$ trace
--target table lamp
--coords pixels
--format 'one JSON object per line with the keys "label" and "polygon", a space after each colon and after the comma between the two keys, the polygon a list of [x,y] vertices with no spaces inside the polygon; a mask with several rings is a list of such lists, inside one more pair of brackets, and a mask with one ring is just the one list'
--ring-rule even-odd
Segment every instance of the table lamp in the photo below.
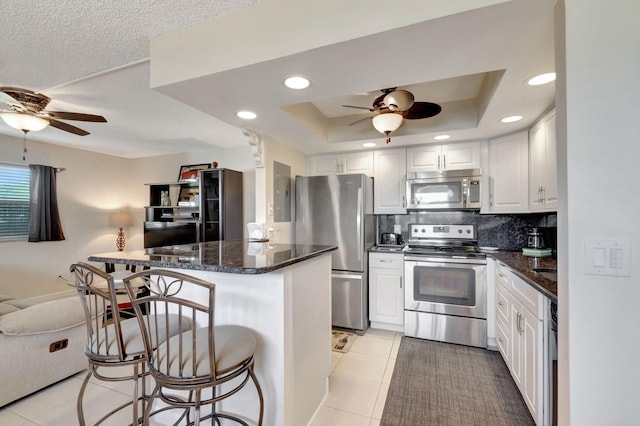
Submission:
{"label": "table lamp", "polygon": [[118,251],[123,251],[125,247],[125,241],[124,228],[133,225],[133,217],[130,213],[124,212],[114,212],[109,215],[109,227],[115,227],[119,229],[117,235],[116,242],[116,246]]}

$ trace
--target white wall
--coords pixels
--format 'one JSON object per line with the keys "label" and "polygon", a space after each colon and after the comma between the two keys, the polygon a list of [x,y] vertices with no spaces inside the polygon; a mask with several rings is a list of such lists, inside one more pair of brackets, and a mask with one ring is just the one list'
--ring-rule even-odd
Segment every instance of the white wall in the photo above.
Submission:
{"label": "white wall", "polygon": [[[288,146],[267,138],[266,145],[266,150],[264,178],[264,194],[265,200],[263,208],[265,209],[264,217],[267,228],[272,228],[274,232],[270,240],[275,242],[284,243],[294,242],[295,236],[295,219],[294,215],[295,195],[295,175],[306,175],[306,157],[300,152]],[[269,205],[273,205],[274,197],[274,187],[273,183],[274,169],[274,160],[291,167],[291,222],[274,222],[274,217],[273,212],[269,210]]]}
{"label": "white wall", "polygon": [[0,140],[0,162],[14,164],[42,164],[67,169],[57,175],[58,198],[62,224],[66,241],[30,243],[23,241],[0,242],[0,293],[18,296],[26,296],[51,291],[59,291],[69,288],[59,275],[68,278],[68,268],[72,262],[85,260],[88,254],[115,250],[116,229],[107,227],[109,213],[128,208],[133,202],[135,195],[129,188],[138,186],[128,178],[128,160],[29,141],[27,161],[22,162],[22,139],[2,136]]}
{"label": "white wall", "polygon": [[77,261],[86,261],[87,255],[115,251],[116,229],[108,227],[108,214],[114,211],[125,210],[134,214],[135,224],[126,231],[126,249],[139,249],[143,247],[142,223],[144,219],[144,207],[149,201],[148,188],[144,183],[176,181],[180,165],[218,162],[220,167],[238,170],[244,172],[244,222],[255,221],[255,164],[249,145],[227,150],[214,150],[190,154],[164,156],[130,160],[42,143],[28,141],[29,150],[26,163],[22,161],[22,139],[2,136],[0,140],[0,162],[14,164],[41,164],[67,168],[57,176],[59,208],[66,241],[31,243],[24,241],[0,242],[0,293],[16,296],[26,296],[67,289],[66,281],[57,277],[69,278],[68,269],[70,264]]}
{"label": "white wall", "polygon": [[[638,425],[638,407],[640,403],[640,310],[637,305],[640,298],[640,228],[638,217],[640,210],[639,182],[640,126],[638,103],[640,96],[640,3],[636,0],[615,0],[605,3],[600,1],[564,0],[566,17],[566,182],[565,199],[561,205],[559,227],[566,226],[558,246],[566,249],[559,265],[561,269],[559,294],[560,321],[564,322],[560,330],[561,370],[561,385],[565,392],[561,406],[562,425]],[[613,238],[631,240],[631,277],[612,277],[584,274],[583,247],[586,239],[608,239]],[[567,384],[570,397],[567,401]]]}

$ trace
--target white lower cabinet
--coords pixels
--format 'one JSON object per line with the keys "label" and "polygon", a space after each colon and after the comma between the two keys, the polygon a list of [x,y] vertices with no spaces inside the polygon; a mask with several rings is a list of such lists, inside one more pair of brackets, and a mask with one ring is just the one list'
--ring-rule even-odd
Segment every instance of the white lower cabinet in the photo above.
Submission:
{"label": "white lower cabinet", "polygon": [[543,395],[544,373],[543,369],[544,355],[543,337],[544,296],[527,283],[509,271],[506,267],[497,262],[496,271],[496,326],[498,347],[515,381],[536,424],[540,426],[544,425]]}
{"label": "white lower cabinet", "polygon": [[404,260],[402,252],[392,253],[370,252],[369,257],[369,317],[372,328],[376,328],[397,331],[404,331],[404,315],[403,264]]}

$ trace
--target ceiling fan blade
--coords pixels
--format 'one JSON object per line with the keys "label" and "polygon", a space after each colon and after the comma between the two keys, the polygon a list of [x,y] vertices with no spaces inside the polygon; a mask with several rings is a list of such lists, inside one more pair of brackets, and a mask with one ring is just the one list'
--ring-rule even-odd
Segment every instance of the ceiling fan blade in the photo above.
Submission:
{"label": "ceiling fan blade", "polygon": [[50,125],[59,129],[65,131],[78,135],[83,136],[89,135],[90,133],[84,130],[79,128],[57,120],[50,118],[44,118],[51,123]]}
{"label": "ceiling fan blade", "polygon": [[103,116],[89,114],[68,112],[54,111],[44,111],[43,114],[54,119],[74,120],[78,121],[97,122],[108,122]]}
{"label": "ceiling fan blade", "polygon": [[432,117],[440,113],[442,109],[440,105],[434,103],[426,102],[414,102],[412,106],[408,110],[403,113],[404,119],[420,119]]}
{"label": "ceiling fan blade", "polygon": [[354,108],[358,109],[362,109],[367,110],[373,112],[375,111],[375,109],[368,107],[355,106],[349,105],[340,105],[343,107]]}
{"label": "ceiling fan blade", "polygon": [[6,93],[2,91],[0,91],[0,102],[1,102],[7,105],[13,109],[17,108],[20,109],[25,109],[23,105],[13,97]]}
{"label": "ceiling fan blade", "polygon": [[367,117],[360,119],[353,122],[347,125],[350,126],[351,126],[366,120],[370,120],[373,118],[371,117]]}

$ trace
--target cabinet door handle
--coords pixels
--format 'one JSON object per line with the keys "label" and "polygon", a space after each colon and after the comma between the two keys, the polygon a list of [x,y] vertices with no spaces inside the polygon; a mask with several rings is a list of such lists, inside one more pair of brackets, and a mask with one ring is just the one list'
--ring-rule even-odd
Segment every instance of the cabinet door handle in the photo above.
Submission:
{"label": "cabinet door handle", "polygon": [[522,314],[520,313],[518,313],[517,320],[517,329],[519,334],[522,334],[524,331],[524,326],[522,325],[523,319],[524,319]]}
{"label": "cabinet door handle", "polygon": [[498,304],[498,306],[503,307],[504,305],[502,301],[499,301]]}
{"label": "cabinet door handle", "polygon": [[444,154],[443,157],[443,170],[446,170],[446,154]]}
{"label": "cabinet door handle", "polygon": [[400,287],[402,290],[403,286],[403,280],[401,276],[400,278]]}
{"label": "cabinet door handle", "polygon": [[504,342],[502,338],[500,337],[498,337],[497,340],[501,343],[503,343]]}
{"label": "cabinet door handle", "polygon": [[438,164],[437,168],[440,169],[440,163],[441,165],[440,160],[440,155],[438,155]]}
{"label": "cabinet door handle", "polygon": [[489,205],[492,206],[493,206],[493,195],[490,191],[489,196]]}
{"label": "cabinet door handle", "polygon": [[541,191],[542,197],[541,201],[542,203],[546,203],[546,189],[543,187],[541,187]]}
{"label": "cabinet door handle", "polygon": [[406,198],[404,194],[402,197],[402,208],[406,208]]}

